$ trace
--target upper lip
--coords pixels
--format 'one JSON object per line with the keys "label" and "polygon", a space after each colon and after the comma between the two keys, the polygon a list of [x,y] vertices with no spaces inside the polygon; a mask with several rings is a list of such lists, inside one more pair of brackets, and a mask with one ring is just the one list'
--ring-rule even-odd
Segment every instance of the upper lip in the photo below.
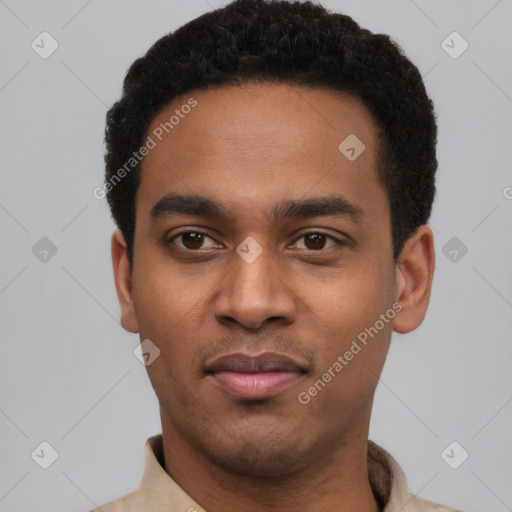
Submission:
{"label": "upper lip", "polygon": [[205,370],[209,373],[221,371],[229,371],[243,373],[256,373],[278,371],[303,372],[307,371],[304,365],[292,358],[281,354],[270,352],[266,352],[256,356],[242,353],[235,353],[222,356],[215,359],[206,365]]}

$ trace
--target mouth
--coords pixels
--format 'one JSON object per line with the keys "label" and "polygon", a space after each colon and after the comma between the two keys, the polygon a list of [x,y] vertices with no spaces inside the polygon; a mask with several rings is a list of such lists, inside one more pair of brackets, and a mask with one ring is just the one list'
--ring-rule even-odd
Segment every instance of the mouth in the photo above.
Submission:
{"label": "mouth", "polygon": [[239,353],[227,355],[216,359],[206,366],[206,374],[222,389],[234,397],[246,399],[260,399],[269,398],[282,392],[297,383],[306,373],[305,365],[281,354],[267,352],[256,356]]}

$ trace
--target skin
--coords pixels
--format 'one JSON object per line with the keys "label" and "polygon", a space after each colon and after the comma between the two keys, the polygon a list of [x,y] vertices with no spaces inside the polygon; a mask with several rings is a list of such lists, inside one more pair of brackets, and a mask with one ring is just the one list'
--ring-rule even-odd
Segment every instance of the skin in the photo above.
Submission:
{"label": "skin", "polygon": [[[420,325],[428,308],[434,267],[433,233],[428,226],[421,226],[408,240],[397,263],[393,262],[389,202],[377,174],[378,134],[372,116],[359,100],[341,92],[277,84],[242,84],[193,93],[175,100],[160,112],[149,127],[148,134],[193,95],[199,104],[145,157],[137,198],[133,272],[129,267],[123,235],[117,230],[112,237],[113,266],[123,328],[157,344],[162,354],[146,369],[159,400],[166,472],[208,512],[279,510],[378,511],[367,475],[366,448],[374,392],[387,355],[392,332],[407,333]],[[203,372],[205,363],[217,356],[237,352],[256,355],[266,351],[289,355],[308,369],[298,382],[274,397],[258,401],[240,400],[228,394]],[[267,214],[280,200],[340,195],[365,213],[360,223],[348,217],[311,217],[275,222]],[[187,215],[169,215],[154,221],[150,213],[154,205],[169,192],[205,195],[225,205],[231,216],[224,221]],[[299,402],[298,394],[309,389],[350,347],[353,340],[398,301],[403,309],[306,405]],[[367,148],[355,161],[349,161],[337,148],[349,134],[356,134]],[[252,264],[241,258],[235,249],[250,235],[264,250]],[[170,238],[193,227],[208,235],[198,242],[185,237]],[[311,241],[305,233],[321,233],[329,236]],[[339,246],[329,235],[346,243]]]}

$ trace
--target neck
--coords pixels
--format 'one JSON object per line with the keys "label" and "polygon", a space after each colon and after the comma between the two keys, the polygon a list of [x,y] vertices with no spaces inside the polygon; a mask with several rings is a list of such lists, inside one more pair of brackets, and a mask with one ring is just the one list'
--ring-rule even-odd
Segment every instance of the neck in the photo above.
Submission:
{"label": "neck", "polygon": [[319,450],[317,454],[301,467],[280,476],[265,477],[246,474],[236,474],[221,468],[189,445],[170,424],[162,419],[162,428],[165,470],[182,489],[208,512],[252,512],[271,511],[288,512],[302,510],[320,510],[332,512],[379,512],[379,507],[369,482],[367,459],[367,447],[369,420],[369,414],[358,425],[354,424],[341,443],[331,446],[323,453]]}

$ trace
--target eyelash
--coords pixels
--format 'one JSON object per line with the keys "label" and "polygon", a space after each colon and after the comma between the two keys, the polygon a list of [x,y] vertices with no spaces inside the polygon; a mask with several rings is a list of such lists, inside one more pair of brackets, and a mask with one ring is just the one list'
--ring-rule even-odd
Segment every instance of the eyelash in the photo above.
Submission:
{"label": "eyelash", "polygon": [[[342,247],[347,245],[347,243],[333,236],[323,232],[319,231],[311,231],[302,234],[296,241],[300,240],[300,239],[312,234],[316,234],[324,236],[329,239],[333,240],[337,245],[337,247],[333,247],[326,249],[302,249],[302,250],[314,253],[329,253]],[[209,238],[213,240],[208,234],[202,231],[192,229],[188,229],[175,234],[170,238],[166,241],[167,245],[172,245],[173,240],[177,238],[182,235],[186,234],[195,233]],[[185,253],[200,253],[202,249],[188,249],[184,248],[174,245],[173,249]]]}

